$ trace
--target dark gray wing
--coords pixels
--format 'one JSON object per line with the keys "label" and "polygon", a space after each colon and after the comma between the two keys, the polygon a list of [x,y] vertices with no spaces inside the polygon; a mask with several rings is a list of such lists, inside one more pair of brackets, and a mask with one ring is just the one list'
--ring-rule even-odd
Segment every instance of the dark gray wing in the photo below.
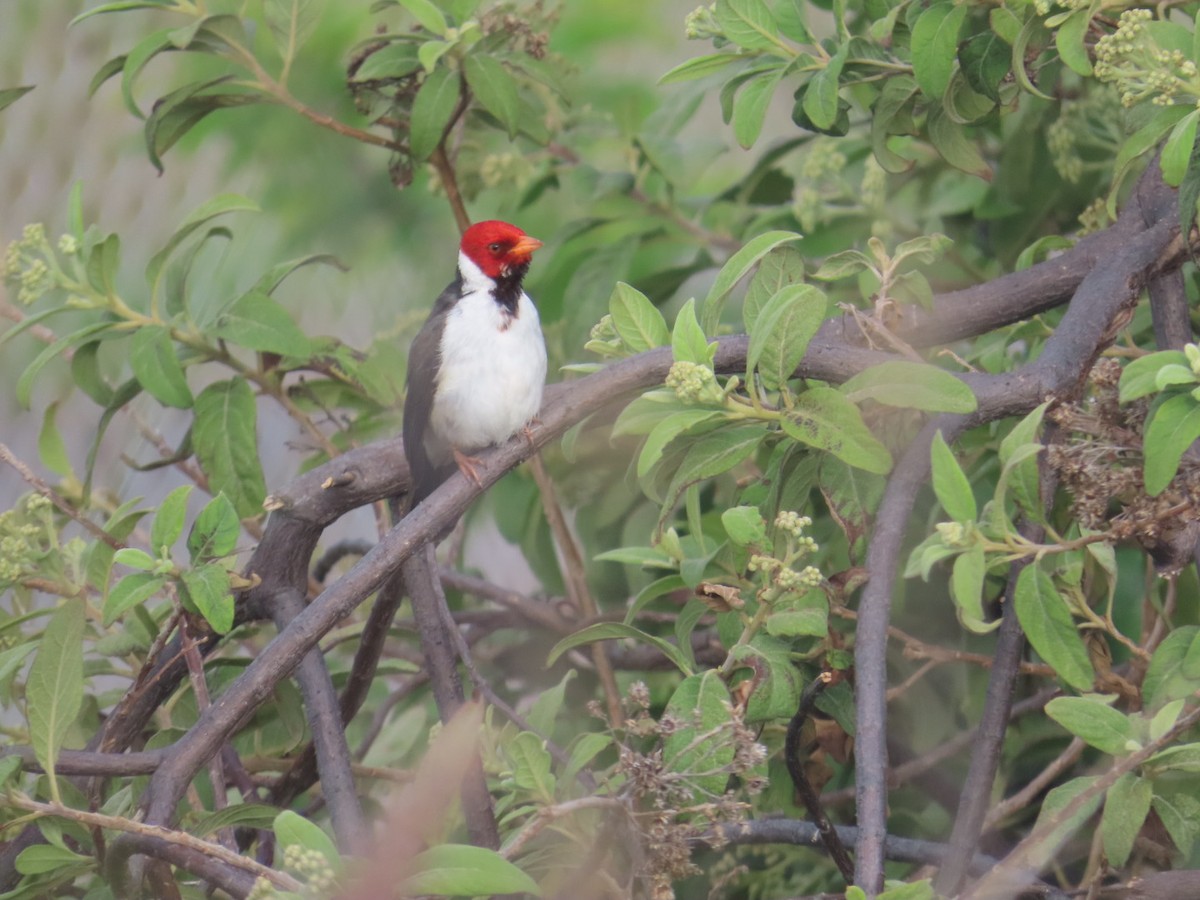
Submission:
{"label": "dark gray wing", "polygon": [[431,459],[426,448],[425,436],[429,427],[440,360],[440,345],[446,314],[461,297],[461,279],[456,279],[439,297],[429,317],[413,341],[409,352],[407,372],[407,389],[403,418],[403,441],[412,481],[409,504],[410,509],[426,497],[455,470],[453,459]]}

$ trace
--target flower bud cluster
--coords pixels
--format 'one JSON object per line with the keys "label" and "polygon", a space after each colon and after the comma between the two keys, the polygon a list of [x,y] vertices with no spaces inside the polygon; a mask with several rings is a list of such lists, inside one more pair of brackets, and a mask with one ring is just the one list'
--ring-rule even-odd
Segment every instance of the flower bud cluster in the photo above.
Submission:
{"label": "flower bud cluster", "polygon": [[1200,105],[1200,73],[1195,62],[1179,50],[1170,50],[1160,47],[1146,24],[1154,17],[1150,9],[1136,8],[1123,12],[1116,31],[1101,38],[1096,45],[1095,76],[1102,82],[1115,84],[1120,93],[1121,103],[1127,108],[1142,100],[1148,100],[1155,105],[1164,106],[1180,103]]}
{"label": "flower bud cluster", "polygon": [[806,181],[815,182],[827,177],[839,175],[846,166],[847,160],[845,154],[840,151],[834,138],[816,140],[811,144],[803,157],[801,168],[801,177]]}
{"label": "flower bud cluster", "polygon": [[508,189],[523,189],[532,179],[534,168],[532,163],[523,155],[508,152],[504,153],[489,154],[483,158],[479,168],[480,178],[484,187],[490,188],[502,186]]}
{"label": "flower bud cluster", "polygon": [[677,361],[671,367],[665,380],[666,386],[671,388],[682,402],[700,404],[720,404],[724,402],[725,395],[712,370],[706,366],[688,361]]}
{"label": "flower bud cluster", "polygon": [[16,506],[0,514],[0,588],[16,584],[24,577],[38,571],[38,562],[52,545],[51,532],[53,527],[51,501],[40,494],[29,494]]}
{"label": "flower bud cluster", "polygon": [[819,549],[817,542],[803,531],[812,525],[812,518],[790,510],[783,510],[778,513],[774,522],[776,530],[787,539],[787,548],[781,558],[762,554],[753,554],[746,565],[749,572],[763,573],[765,583],[758,593],[759,600],[771,604],[785,594],[803,593],[821,585],[824,576],[816,566],[808,565],[800,569],[795,568],[798,562],[816,553]]}
{"label": "flower bud cluster", "polygon": [[4,254],[2,274],[4,280],[18,286],[17,303],[26,306],[30,305],[55,287],[55,277],[45,258],[51,251],[46,239],[44,227],[36,222],[26,226],[20,239],[8,245]]}
{"label": "flower bud cluster", "polygon": [[336,876],[327,859],[320,851],[294,844],[285,847],[284,855],[284,864],[294,871],[305,880],[308,891],[313,896],[319,897],[328,896],[337,886]]}
{"label": "flower bud cluster", "polygon": [[966,528],[959,522],[941,522],[935,526],[944,544],[951,547],[960,547],[968,545],[968,533]]}
{"label": "flower bud cluster", "polygon": [[887,196],[887,172],[878,162],[873,155],[869,155],[864,162],[862,178],[860,186],[860,197],[863,204],[868,210],[875,211],[881,210],[885,204]]}
{"label": "flower bud cluster", "polygon": [[723,36],[723,32],[714,15],[715,3],[709,6],[699,6],[685,17],[685,35],[688,40],[706,40]]}

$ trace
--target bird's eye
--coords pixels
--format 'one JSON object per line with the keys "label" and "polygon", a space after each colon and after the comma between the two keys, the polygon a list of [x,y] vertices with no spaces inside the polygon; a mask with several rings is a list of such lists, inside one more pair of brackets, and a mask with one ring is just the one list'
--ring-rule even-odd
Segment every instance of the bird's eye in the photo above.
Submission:
{"label": "bird's eye", "polygon": [[488,245],[488,249],[493,253],[499,253],[501,249],[502,245],[498,242],[494,242]]}

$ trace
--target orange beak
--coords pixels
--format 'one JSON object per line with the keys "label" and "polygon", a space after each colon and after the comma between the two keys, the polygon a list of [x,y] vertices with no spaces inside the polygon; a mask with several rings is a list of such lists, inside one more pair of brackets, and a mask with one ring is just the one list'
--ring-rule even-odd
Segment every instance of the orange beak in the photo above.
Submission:
{"label": "orange beak", "polygon": [[520,262],[528,260],[532,253],[543,246],[543,242],[529,235],[523,235],[510,250],[507,255],[509,259]]}

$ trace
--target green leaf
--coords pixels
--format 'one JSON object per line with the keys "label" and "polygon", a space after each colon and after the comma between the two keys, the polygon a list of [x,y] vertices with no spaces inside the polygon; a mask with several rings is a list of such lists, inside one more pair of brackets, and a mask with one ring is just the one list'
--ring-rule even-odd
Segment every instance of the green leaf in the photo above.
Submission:
{"label": "green leaf", "polygon": [[1055,43],[1061,59],[1074,72],[1085,77],[1092,76],[1092,66],[1085,41],[1096,5],[1082,7],[1072,12],[1055,30]]}
{"label": "green leaf", "polygon": [[763,51],[779,51],[778,32],[773,15],[764,0],[717,0],[714,10],[716,20],[727,38],[734,43],[748,50]]}
{"label": "green leaf", "polygon": [[765,385],[771,389],[778,388],[793,376],[808,347],[824,320],[828,305],[826,295],[815,287],[805,284],[792,284],[781,288],[764,306],[757,317],[754,330],[751,334],[747,358],[747,380],[757,370]]}
{"label": "green leaf", "polygon": [[425,29],[439,36],[445,36],[449,28],[443,15],[436,5],[428,0],[398,0]]}
{"label": "green leaf", "polygon": [[925,94],[931,98],[940,100],[948,88],[956,55],[959,32],[968,12],[967,4],[935,3],[923,12],[912,27],[911,48],[913,72],[917,82]]}
{"label": "green leaf", "polygon": [[594,732],[588,732],[578,736],[572,747],[568,764],[563,771],[561,779],[564,783],[572,782],[585,765],[591,763],[594,758],[613,744],[613,739],[611,735]]}
{"label": "green leaf", "polygon": [[493,57],[477,54],[466,56],[463,66],[463,72],[469,87],[482,106],[502,124],[511,138],[516,136],[521,109],[518,85],[511,73]]}
{"label": "green leaf", "polygon": [[644,477],[662,457],[665,448],[677,437],[692,428],[706,423],[719,421],[723,417],[722,413],[708,409],[689,409],[667,415],[648,434],[639,455],[636,471],[639,478]]}
{"label": "green leaf", "polygon": [[1169,633],[1154,652],[1143,683],[1144,704],[1148,710],[1156,710],[1174,700],[1187,697],[1200,687],[1200,675],[1189,670],[1187,664],[1200,649],[1200,626],[1182,626]]}
{"label": "green leaf", "polygon": [[593,558],[597,561],[615,562],[626,565],[674,570],[677,564],[671,557],[659,550],[649,547],[625,547],[608,551],[598,554]]}
{"label": "green leaf", "polygon": [[312,352],[311,342],[295,323],[291,315],[278,301],[255,288],[241,296],[219,314],[213,328],[213,333],[234,344],[254,350],[275,353],[287,357],[307,358]]}
{"label": "green leaf", "polygon": [[115,323],[108,321],[90,324],[56,340],[41,351],[24,371],[18,379],[15,391],[17,401],[27,411],[30,407],[32,389],[37,377],[47,364],[60,355],[68,348],[78,344],[86,343],[88,338],[112,330]]}
{"label": "green leaf", "polygon": [[427,72],[433,73],[439,59],[452,49],[454,45],[445,41],[436,40],[422,43],[417,47],[417,56],[422,68]]}
{"label": "green leaf", "polygon": [[835,389],[816,385],[799,396],[793,408],[781,421],[784,432],[794,439],[832,454],[847,464],[879,474],[885,474],[891,469],[892,459],[887,449],[867,428],[857,407]]}
{"label": "green leaf", "polygon": [[36,875],[94,868],[97,862],[94,858],[76,853],[64,847],[52,845],[36,845],[27,847],[21,851],[14,862],[15,869],[22,875]]}
{"label": "green leaf", "polygon": [[951,591],[960,623],[968,630],[977,634],[987,633],[998,627],[999,622],[988,623],[983,615],[982,594],[987,565],[983,545],[975,545],[956,556],[952,571]]}
{"label": "green leaf", "polygon": [[870,367],[854,376],[842,385],[842,391],[852,400],[870,399],[889,406],[935,412],[970,413],[977,408],[977,400],[969,386],[951,373],[932,365],[904,360],[894,360]]}
{"label": "green leaf", "polygon": [[144,551],[137,548],[121,548],[114,553],[113,561],[128,567],[148,571],[156,567],[158,561]]}
{"label": "green leaf", "polygon": [[34,86],[21,86],[13,88],[5,89],[0,89],[0,110],[5,109],[21,97],[34,89]]}
{"label": "green leaf", "polygon": [[1161,391],[1171,386],[1187,384],[1192,385],[1196,384],[1199,379],[1189,366],[1169,364],[1159,369],[1155,376],[1155,386]]}
{"label": "green leaf", "polygon": [[232,79],[233,75],[226,75],[205,81],[192,83],[179,88],[159,99],[146,119],[144,127],[144,138],[149,160],[160,174],[163,170],[161,156],[203,119],[215,110],[254,104],[262,102],[262,95],[247,92],[235,93],[211,91],[217,86]]}
{"label": "green leaf", "polygon": [[51,471],[65,478],[72,477],[72,468],[65,444],[56,423],[56,417],[60,405],[58,400],[47,405],[38,439],[38,453],[43,465]]}
{"label": "green leaf", "polygon": [[187,545],[192,562],[222,558],[234,552],[240,532],[240,521],[233,505],[224,492],[219,492],[204,508],[197,517],[188,536]]}
{"label": "green leaf", "polygon": [[216,833],[222,829],[237,826],[244,826],[263,829],[272,829],[279,813],[277,807],[257,803],[238,803],[196,818],[189,822],[188,832],[195,837],[203,838]]}
{"label": "green leaf", "polygon": [[[13,755],[11,756],[0,757],[0,789],[7,791],[10,788],[16,787],[22,768],[22,762],[19,756]],[[10,651],[4,651],[1,656]]]}
{"label": "green leaf", "polygon": [[552,759],[541,738],[531,732],[523,731],[505,745],[504,752],[512,763],[514,784],[520,789],[532,793],[537,801],[549,804],[554,800],[555,779],[552,773]]}
{"label": "green leaf", "polygon": [[396,79],[411,75],[421,69],[421,65],[418,54],[418,45],[409,41],[394,41],[370,54],[353,75],[353,82],[366,82],[375,80]]}
{"label": "green leaf", "polygon": [[175,346],[168,328],[164,326],[143,326],[135,331],[130,352],[130,364],[136,378],[145,390],[165,405],[184,409],[192,407],[193,396],[188,385],[184,370],[176,354]]}
{"label": "green leaf", "polygon": [[120,240],[118,235],[110,234],[93,246],[87,256],[85,267],[88,280],[97,292],[112,296],[116,295],[115,281],[120,261]]}
{"label": "green leaf", "polygon": [[721,515],[721,522],[730,540],[739,547],[765,545],[767,538],[765,521],[757,506],[737,506],[725,510]]}
{"label": "green leaf", "polygon": [[409,146],[411,156],[415,162],[422,162],[432,154],[439,144],[453,114],[460,95],[460,82],[458,74],[444,65],[433,69],[428,75],[421,86],[413,103],[410,125]]}
{"label": "green leaf", "polygon": [[814,279],[825,281],[834,281],[849,277],[868,270],[873,269],[873,261],[860,251],[851,249],[833,254],[827,258],[813,275]]}
{"label": "green leaf", "polygon": [[324,6],[312,0],[264,0],[263,13],[284,63],[285,68],[289,68],[299,49],[311,36],[315,29]]}
{"label": "green leaf", "polygon": [[146,270],[147,282],[152,288],[156,287],[165,264],[181,243],[197,230],[213,219],[229,213],[242,211],[255,212],[260,211],[258,206],[244,196],[233,194],[221,194],[204,203],[191,212],[171,236],[163,247],[151,258]]}
{"label": "green leaf", "polygon": [[757,448],[769,432],[765,425],[758,423],[745,423],[727,427],[723,427],[700,436],[689,446],[673,477],[665,506],[672,506],[688,486],[725,472],[749,457]]}
{"label": "green leaf", "polygon": [[332,866],[340,868],[342,858],[334,842],[321,828],[311,821],[289,810],[285,810],[277,815],[274,820],[273,829],[279,846],[285,848],[294,846],[319,853]]}
{"label": "green leaf", "polygon": [[813,126],[820,131],[827,131],[833,127],[838,117],[840,76],[850,45],[845,43],[838,51],[810,80],[805,90],[801,106]]}
{"label": "green leaf", "polygon": [[257,411],[253,392],[246,382],[236,379],[215,383],[205,388],[196,398],[194,409],[193,443],[198,461],[209,478],[212,490],[226,493],[241,518],[251,518],[260,514],[266,490],[258,453],[256,426]]}
{"label": "green leaf", "polygon": [[79,14],[69,23],[69,27],[73,26],[84,20],[93,16],[106,13],[137,9],[160,9],[174,5],[174,0],[115,0],[115,2],[108,2]]}
{"label": "green leaf", "polygon": [[615,328],[622,341],[631,352],[638,353],[671,343],[671,336],[662,313],[639,291],[627,284],[618,281],[610,297],[609,310]]}
{"label": "green leaf", "polygon": [[1124,867],[1133,848],[1134,843],[1149,813],[1154,792],[1150,781],[1128,772],[1121,776],[1108,791],[1101,821],[1101,834],[1105,853],[1111,866]]}
{"label": "green leaf", "polygon": [[992,177],[991,166],[984,160],[977,147],[966,135],[965,127],[954,122],[940,106],[930,110],[927,120],[927,128],[931,142],[939,154],[951,165],[967,173],[990,181]]}
{"label": "green leaf", "polygon": [[1159,391],[1157,380],[1158,371],[1168,365],[1175,365],[1191,368],[1185,353],[1178,350],[1164,350],[1140,357],[1127,364],[1122,371],[1119,383],[1119,401],[1123,404]]}
{"label": "green leaf", "polygon": [[313,264],[327,265],[337,269],[342,272],[349,271],[348,267],[335,256],[328,254],[310,254],[293,259],[274,265],[258,279],[255,285],[255,290],[267,294],[272,294],[286,278],[299,269]]}
{"label": "green leaf", "polygon": [[766,633],[779,638],[803,637],[813,637],[826,638],[829,633],[828,625],[829,609],[828,599],[822,590],[814,590],[795,600],[788,599],[776,604],[765,622]]}
{"label": "green leaf", "polygon": [[1193,110],[1190,114],[1176,124],[1164,145],[1159,162],[1164,179],[1169,185],[1177,187],[1181,184],[1188,168],[1195,144],[1197,125],[1200,120],[1200,110]]}
{"label": "green leaf", "polygon": [[234,617],[234,601],[230,591],[229,574],[224,567],[215,562],[184,571],[181,577],[188,596],[197,610],[218,634],[225,634],[232,628]]}
{"label": "green leaf", "polygon": [[888,138],[897,131],[907,131],[912,127],[908,122],[912,117],[901,114],[910,109],[919,90],[916,80],[907,76],[895,76],[887,79],[874,108],[871,120],[871,142],[872,150],[881,167],[891,173],[901,173],[911,169],[915,162],[896,153],[888,145]]}
{"label": "green leaf", "polygon": [[576,670],[570,668],[564,675],[557,685],[540,693],[525,717],[532,729],[540,734],[549,735],[553,733],[556,720],[564,706],[567,687],[577,674]]}
{"label": "green leaf", "polygon": [[701,324],[706,334],[714,333],[720,322],[722,308],[726,298],[738,281],[747,274],[754,265],[775,247],[802,238],[798,233],[783,231],[771,231],[758,236],[750,241],[733,255],[720,270],[704,302],[701,317]]}
{"label": "green leaf", "polygon": [[690,297],[678,312],[671,334],[671,342],[674,360],[691,362],[711,368],[717,344],[709,342],[697,319],[695,310],[696,302]]}
{"label": "green leaf", "polygon": [[1144,468],[1145,490],[1151,496],[1156,496],[1162,492],[1175,476],[1183,455],[1195,440],[1200,437],[1200,403],[1189,394],[1180,394],[1166,399],[1154,409],[1145,432],[1143,447],[1145,457]]}
{"label": "green leaf", "polygon": [[1057,697],[1045,705],[1047,715],[1071,733],[1104,752],[1117,757],[1128,755],[1131,751],[1129,744],[1135,737],[1134,728],[1128,716],[1113,708],[1102,697]]}
{"label": "green leaf", "polygon": [[551,650],[546,663],[549,668],[566,652],[576,647],[602,640],[611,640],[629,638],[645,643],[658,649],[687,676],[692,674],[679,648],[667,641],[647,633],[630,625],[614,622],[602,622],[584,628],[560,640]]}
{"label": "green leaf", "polygon": [[108,628],[128,610],[144,602],[162,589],[166,582],[166,578],[149,572],[138,572],[127,576],[116,584],[105,599],[103,607],[103,625]]}
{"label": "green leaf", "polygon": [[731,653],[739,664],[753,668],[758,683],[746,705],[746,722],[762,722],[784,717],[790,717],[796,710],[802,690],[801,676],[791,658],[789,644],[767,635],[759,634],[751,643],[735,646]]}
{"label": "green leaf", "polygon": [[1057,590],[1051,578],[1036,563],[1025,567],[1018,577],[1015,592],[1015,612],[1029,641],[1035,650],[1068,685],[1080,691],[1090,690],[1094,680],[1094,673],[1087,651],[1074,623],[1066,602]]}
{"label": "green leaf", "polygon": [[755,324],[762,308],[779,290],[786,286],[803,282],[805,271],[804,256],[793,246],[783,246],[771,251],[763,257],[750,283],[743,305],[742,313],[746,333],[753,333]]}
{"label": "green leaf", "polygon": [[931,451],[933,488],[941,506],[953,520],[960,522],[974,521],[978,515],[976,502],[968,479],[939,431],[933,437]]}
{"label": "green leaf", "polygon": [[970,85],[975,91],[996,102],[1000,101],[999,86],[1011,70],[1011,49],[999,35],[992,31],[984,31],[969,38],[958,47],[958,56],[961,70]]}
{"label": "green leaf", "polygon": [[738,144],[745,149],[750,149],[755,143],[761,133],[768,107],[781,78],[783,69],[759,74],[747,82],[737,95],[734,105],[732,120],[733,131]]}
{"label": "green leaf", "polygon": [[665,85],[700,78],[716,72],[732,63],[744,61],[744,57],[737,54],[723,52],[692,58],[672,68],[659,79],[658,84]]}
{"label": "green leaf", "polygon": [[1181,858],[1190,858],[1197,831],[1197,823],[1200,819],[1200,802],[1185,793],[1179,793],[1168,798],[1158,794],[1152,798],[1152,807],[1159,816],[1176,847]]}
{"label": "green leaf", "polygon": [[1007,466],[1017,449],[1028,444],[1037,442],[1037,434],[1050,401],[1046,401],[1034,409],[1021,420],[1000,443],[999,456],[1002,465]]}
{"label": "green leaf", "polygon": [[30,740],[37,760],[49,777],[51,794],[56,803],[61,801],[56,775],[56,761],[64,742],[82,707],[84,684],[83,661],[83,635],[85,623],[84,601],[80,598],[71,598],[62,603],[50,618],[28,675],[25,689],[26,717],[29,727]]}
{"label": "green leaf", "polygon": [[1157,146],[1162,138],[1181,120],[1195,111],[1184,104],[1173,104],[1168,106],[1157,108],[1148,122],[1132,135],[1126,138],[1119,148],[1113,163],[1113,183],[1110,189],[1109,204],[1110,212],[1115,212],[1116,198],[1124,178],[1130,171],[1134,161]]}
{"label": "green leaf", "polygon": [[678,726],[663,738],[662,761],[668,770],[679,775],[694,773],[686,782],[695,787],[694,800],[700,803],[709,802],[723,795],[729,778],[727,768],[734,758],[734,746],[723,726],[731,725],[731,700],[728,688],[716,670],[711,669],[683,679],[667,703],[664,714],[672,717]]}
{"label": "green leaf", "polygon": [[[1045,865],[1063,843],[1092,817],[1101,802],[1101,795],[1096,794],[1081,804],[1072,815],[1054,829],[1031,854],[1031,866],[1038,869]],[[1049,791],[1042,804],[1034,829],[1039,834],[1048,822],[1057,818],[1059,813],[1081,794],[1090,789],[1096,780],[1097,776],[1082,776],[1074,779]]]}
{"label": "green leaf", "polygon": [[412,864],[417,871],[406,879],[398,888],[398,893],[403,896],[431,894],[441,896],[479,896],[499,894],[530,894],[541,897],[541,890],[533,879],[494,850],[468,845],[445,844],[429,848],[414,858]]}
{"label": "green leaf", "polygon": [[171,491],[164,499],[156,514],[152,525],[150,545],[155,554],[169,553],[171,548],[182,534],[187,508],[188,499],[192,490],[193,485],[183,485]]}

